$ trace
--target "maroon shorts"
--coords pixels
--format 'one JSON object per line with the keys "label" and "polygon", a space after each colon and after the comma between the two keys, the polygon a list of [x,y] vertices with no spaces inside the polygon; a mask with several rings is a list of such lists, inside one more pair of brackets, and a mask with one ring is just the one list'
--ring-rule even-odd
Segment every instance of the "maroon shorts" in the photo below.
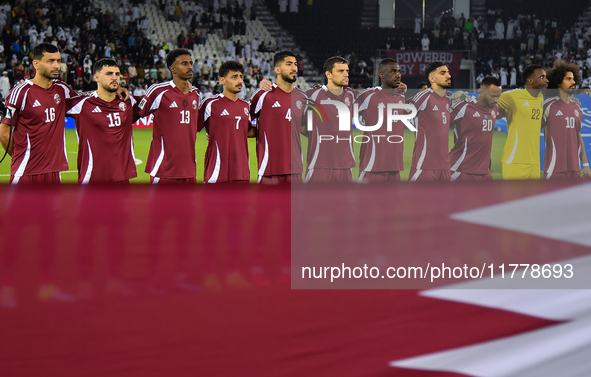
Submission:
{"label": "maroon shorts", "polygon": [[270,185],[279,184],[302,183],[302,173],[298,174],[275,175],[263,176],[261,177],[258,183],[263,184],[272,184]]}
{"label": "maroon shorts", "polygon": [[173,179],[155,177],[150,176],[150,183],[153,184],[196,184],[196,178]]}
{"label": "maroon shorts", "polygon": [[10,183],[15,184],[60,184],[61,182],[60,172],[52,172],[50,173],[41,174],[33,175],[25,175],[20,177],[16,177],[11,174]]}
{"label": "maroon shorts", "polygon": [[451,170],[418,170],[411,166],[409,177],[409,181],[451,181]]}
{"label": "maroon shorts", "polygon": [[493,181],[493,178],[490,172],[490,171],[486,174],[479,174],[463,173],[455,171],[451,176],[451,181]]}
{"label": "maroon shorts", "polygon": [[312,169],[307,171],[306,178],[305,182],[318,183],[332,183],[353,182],[352,173],[352,169],[348,168],[342,169],[324,169]]}
{"label": "maroon shorts", "polygon": [[394,182],[400,182],[401,180],[399,171],[385,171],[381,172],[360,172],[359,182],[364,183],[371,183]]}
{"label": "maroon shorts", "polygon": [[544,172],[544,178],[547,179],[553,180],[556,179],[580,179],[581,175],[580,171],[570,171],[566,172],[555,172],[548,178],[546,172]]}

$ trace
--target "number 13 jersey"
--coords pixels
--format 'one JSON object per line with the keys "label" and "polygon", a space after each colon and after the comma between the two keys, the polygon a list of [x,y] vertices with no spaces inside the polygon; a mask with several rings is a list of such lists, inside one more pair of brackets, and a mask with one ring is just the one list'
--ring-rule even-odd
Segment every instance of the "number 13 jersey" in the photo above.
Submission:
{"label": "number 13 jersey", "polygon": [[145,172],[154,177],[172,179],[196,178],[196,167],[195,150],[200,94],[196,88],[192,88],[186,95],[171,81],[152,85],[139,105],[139,115],[143,117],[153,114],[153,136],[146,164]]}

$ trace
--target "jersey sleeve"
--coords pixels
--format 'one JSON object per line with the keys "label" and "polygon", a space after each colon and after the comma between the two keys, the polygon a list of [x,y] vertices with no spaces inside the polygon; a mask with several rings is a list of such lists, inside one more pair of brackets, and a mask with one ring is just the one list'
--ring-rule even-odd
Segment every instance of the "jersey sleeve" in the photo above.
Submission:
{"label": "jersey sleeve", "polygon": [[543,128],[547,125],[550,114],[550,110],[552,102],[551,100],[546,102],[543,105],[542,127]]}
{"label": "jersey sleeve", "polygon": [[67,100],[67,112],[66,114],[76,119],[77,119],[78,115],[82,112],[82,109],[83,103],[90,97],[86,95],[78,95],[76,96],[71,98]]}
{"label": "jersey sleeve", "polygon": [[500,96],[500,97],[498,101],[498,107],[503,110],[504,110],[506,114],[514,105],[514,100],[510,93],[506,92]]}
{"label": "jersey sleeve", "polygon": [[[260,114],[260,112],[262,109],[262,104],[265,96],[264,95],[265,91],[258,89],[253,95],[251,99],[250,100],[250,116],[252,120],[257,119]],[[260,101],[260,106],[259,104]]]}
{"label": "jersey sleeve", "polygon": [[24,88],[23,84],[13,87],[8,96],[5,104],[6,108],[6,113],[1,123],[7,124],[11,124],[11,120],[13,125],[17,123],[19,118],[20,113],[24,107],[23,99],[25,90],[21,90]]}
{"label": "jersey sleeve", "polygon": [[198,132],[202,130],[203,129],[208,127],[210,116],[211,118],[212,109],[211,109],[213,102],[211,99],[206,99],[201,105],[199,109],[198,126]]}
{"label": "jersey sleeve", "polygon": [[140,117],[145,117],[156,111],[158,109],[162,96],[162,92],[156,88],[152,89],[148,89],[148,90],[137,106],[137,111]]}
{"label": "jersey sleeve", "polygon": [[452,108],[451,115],[452,123],[456,123],[458,122],[464,117],[469,104],[469,103],[463,101],[455,104]]}

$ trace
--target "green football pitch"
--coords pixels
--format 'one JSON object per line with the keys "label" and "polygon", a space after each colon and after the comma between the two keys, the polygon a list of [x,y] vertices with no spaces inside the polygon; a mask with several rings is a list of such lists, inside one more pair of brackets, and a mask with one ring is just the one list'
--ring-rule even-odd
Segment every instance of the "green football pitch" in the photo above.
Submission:
{"label": "green football pitch", "polygon": [[[132,180],[133,183],[142,183],[149,182],[149,175],[144,172],[152,134],[152,130],[146,129],[136,129],[134,132],[134,143],[138,177]],[[77,173],[76,162],[78,146],[75,131],[69,128],[66,132],[66,146],[68,154],[69,166],[69,171],[61,173],[63,182],[77,182]],[[492,151],[492,165],[491,170],[492,174],[495,179],[501,179],[502,175],[500,162],[502,150],[506,140],[506,133],[494,131]],[[401,175],[402,180],[408,180],[408,176],[410,167],[415,137],[413,132],[406,130],[404,136],[405,147],[404,152],[405,170]],[[203,163],[207,142],[204,132],[200,132],[197,136],[196,148],[197,164],[197,181],[203,181]],[[257,165],[255,151],[255,139],[249,139],[249,149],[251,172],[251,181],[256,182]],[[10,175],[10,158],[8,156],[0,166],[0,182],[8,182]],[[302,137],[302,143],[304,150],[304,156],[306,156],[307,142],[306,138]],[[356,156],[358,156],[360,144],[356,143],[355,148]],[[450,131],[450,149],[453,145],[453,136]],[[353,172],[355,180],[358,175],[357,167]],[[361,134],[358,130],[354,134]]]}

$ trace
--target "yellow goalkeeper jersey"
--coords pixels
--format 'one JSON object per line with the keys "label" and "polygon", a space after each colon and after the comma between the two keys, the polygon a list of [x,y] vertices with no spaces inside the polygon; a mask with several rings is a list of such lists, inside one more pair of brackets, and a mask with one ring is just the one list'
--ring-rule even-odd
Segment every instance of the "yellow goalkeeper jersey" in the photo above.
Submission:
{"label": "yellow goalkeeper jersey", "polygon": [[517,89],[505,92],[499,97],[498,106],[505,110],[507,122],[508,136],[502,155],[501,162],[508,164],[512,163],[540,165],[540,138],[544,99],[541,93],[535,98],[525,89]]}

